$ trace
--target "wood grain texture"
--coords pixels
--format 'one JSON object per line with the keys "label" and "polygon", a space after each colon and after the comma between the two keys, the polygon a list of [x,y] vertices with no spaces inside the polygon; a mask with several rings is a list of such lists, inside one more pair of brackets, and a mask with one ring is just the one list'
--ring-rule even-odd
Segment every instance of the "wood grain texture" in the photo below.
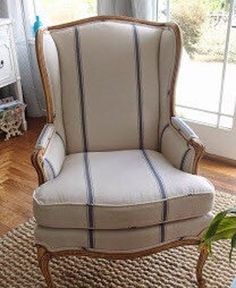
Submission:
{"label": "wood grain texture", "polygon": [[[38,184],[38,181],[36,173],[31,163],[30,158],[38,136],[45,123],[45,118],[28,119],[29,130],[25,132],[23,136],[13,138],[6,142],[0,139],[0,236],[32,217],[32,192]],[[217,190],[231,193],[236,195],[236,167],[223,162],[205,159],[202,159],[200,163],[200,174],[206,177],[213,182]]]}
{"label": "wood grain texture", "polygon": [[208,159],[202,159],[200,163],[200,165],[199,174],[209,179],[215,186],[216,190],[230,193],[236,195],[236,166],[223,161]]}
{"label": "wood grain texture", "polygon": [[29,129],[24,135],[12,138],[8,141],[4,141],[2,136],[0,139],[0,236],[32,217],[32,192],[37,186],[37,174],[32,166],[30,157],[34,147],[37,138],[45,122],[45,118],[37,118],[35,119],[29,119],[28,127]]}
{"label": "wood grain texture", "polygon": [[[51,252],[41,245],[37,245],[37,253],[39,266],[44,277],[48,288],[55,288],[50,270],[49,264],[51,259],[60,257],[75,256],[79,257],[84,256],[95,258],[103,258],[108,260],[112,260],[133,259],[150,255],[154,254],[170,249],[183,246],[194,245],[200,245],[200,238],[185,238],[187,239],[182,239],[171,242],[161,244],[156,247],[149,249],[137,252],[133,252],[113,253],[104,252],[90,251],[85,249],[77,250],[67,250],[55,252]],[[208,252],[204,249],[199,253],[199,258],[196,265],[196,276],[197,280],[198,288],[207,288],[206,283],[203,277],[203,268],[208,256]]]}

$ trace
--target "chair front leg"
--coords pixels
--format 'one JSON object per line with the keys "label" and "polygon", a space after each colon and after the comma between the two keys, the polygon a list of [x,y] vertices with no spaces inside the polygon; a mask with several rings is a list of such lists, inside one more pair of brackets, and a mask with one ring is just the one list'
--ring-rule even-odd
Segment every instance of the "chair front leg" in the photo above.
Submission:
{"label": "chair front leg", "polygon": [[204,266],[209,254],[207,250],[208,249],[201,249],[201,250],[197,264],[196,271],[196,275],[198,284],[198,288],[206,288],[206,282],[203,277],[203,270]]}
{"label": "chair front leg", "polygon": [[50,271],[49,266],[49,262],[51,258],[50,254],[47,250],[47,249],[42,246],[38,245],[37,246],[37,253],[39,266],[42,273],[44,277],[48,288],[55,288]]}

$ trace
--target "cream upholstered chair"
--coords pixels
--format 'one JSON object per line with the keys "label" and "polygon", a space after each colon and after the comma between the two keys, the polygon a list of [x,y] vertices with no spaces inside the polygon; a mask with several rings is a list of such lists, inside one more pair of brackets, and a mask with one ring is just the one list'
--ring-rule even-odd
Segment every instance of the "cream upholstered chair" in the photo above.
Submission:
{"label": "cream upholstered chair", "polygon": [[[39,31],[36,38],[38,60],[46,96],[48,123],[44,128],[37,142],[32,161],[37,171],[40,185],[36,190],[33,197],[34,213],[36,219],[35,238],[38,249],[39,264],[49,288],[54,286],[48,268],[48,262],[53,256],[74,255],[84,255],[114,259],[138,257],[173,247],[184,245],[199,244],[199,235],[210,221],[214,195],[214,188],[205,178],[196,175],[198,164],[204,149],[196,134],[182,121],[174,115],[174,92],[181,51],[181,39],[178,25],[171,23],[161,24],[123,17],[104,17],[100,16],[62,25],[51,27]],[[204,285],[201,272],[207,255],[203,252],[200,256],[197,268],[197,278],[200,288]]]}

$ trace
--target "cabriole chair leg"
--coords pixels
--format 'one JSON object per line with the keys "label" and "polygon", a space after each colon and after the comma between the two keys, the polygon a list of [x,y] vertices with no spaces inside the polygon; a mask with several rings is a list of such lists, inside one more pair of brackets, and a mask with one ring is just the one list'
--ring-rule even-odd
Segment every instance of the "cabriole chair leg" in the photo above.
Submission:
{"label": "cabriole chair leg", "polygon": [[[37,253],[39,266],[44,277],[48,288],[55,288],[51,275],[49,267],[49,262],[54,255],[51,254],[45,247],[38,245],[37,246]],[[199,256],[196,269],[196,276],[197,280],[198,288],[206,288],[206,283],[204,278],[203,280],[203,268],[209,254],[207,250],[206,249],[202,249]],[[67,253],[62,253],[66,251],[63,251],[56,256],[77,255],[89,256],[89,254],[83,253],[81,255],[81,251],[77,253],[75,252],[77,251],[67,251]],[[181,246],[177,240],[178,244],[178,245],[169,246],[157,251],[152,251],[152,253],[148,253],[145,255],[148,255],[159,252],[163,250],[166,250],[172,247],[176,247]],[[191,240],[191,244],[190,242],[185,242],[185,245],[190,245],[199,244],[195,238],[195,241]],[[127,257],[123,258],[118,257],[112,258],[111,259],[129,259],[128,254]],[[95,257],[99,255],[91,255]],[[108,256],[104,258],[110,259]],[[102,259],[104,255],[101,254]]]}
{"label": "cabriole chair leg", "polygon": [[206,288],[206,282],[204,278],[203,277],[203,271],[204,265],[206,261],[209,254],[207,250],[206,249],[202,249],[200,253],[199,258],[197,263],[196,274],[198,286],[198,288]]}
{"label": "cabriole chair leg", "polygon": [[37,245],[37,253],[39,266],[44,277],[48,288],[55,288],[50,271],[49,266],[49,262],[51,258],[49,252],[43,247],[39,245]]}

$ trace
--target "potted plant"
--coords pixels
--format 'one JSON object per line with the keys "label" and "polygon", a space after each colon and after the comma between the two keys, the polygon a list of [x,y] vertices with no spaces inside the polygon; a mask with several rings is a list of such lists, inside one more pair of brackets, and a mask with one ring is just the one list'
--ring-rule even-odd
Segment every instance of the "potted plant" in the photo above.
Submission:
{"label": "potted plant", "polygon": [[[203,251],[207,252],[207,254],[211,254],[212,252],[212,243],[219,240],[228,239],[231,241],[231,247],[229,253],[229,261],[231,262],[232,257],[233,249],[236,248],[236,206],[235,208],[231,208],[226,210],[219,213],[214,217],[206,231],[203,235],[202,237],[202,241],[200,245],[200,250]],[[234,281],[231,287],[235,288],[236,283]]]}

